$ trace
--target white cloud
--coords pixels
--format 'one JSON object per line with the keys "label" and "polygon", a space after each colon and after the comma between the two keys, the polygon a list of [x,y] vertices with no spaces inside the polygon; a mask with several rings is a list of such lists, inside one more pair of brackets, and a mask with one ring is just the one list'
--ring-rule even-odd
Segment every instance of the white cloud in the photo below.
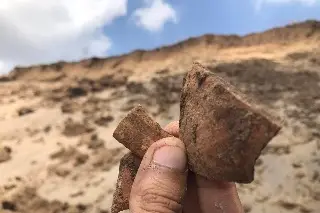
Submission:
{"label": "white cloud", "polygon": [[177,15],[176,12],[172,6],[168,3],[164,2],[164,0],[145,0],[145,7],[137,9],[134,13],[133,15],[136,25],[145,29],[153,32],[160,31],[163,29],[164,25],[166,22],[170,22],[177,23],[178,21]]}
{"label": "white cloud", "polygon": [[108,24],[118,17],[126,15],[127,11],[127,0],[40,0],[2,0],[0,5],[0,73],[6,72],[11,68],[17,65],[30,65],[40,63],[49,63],[60,60],[80,60],[78,59],[94,56],[103,56],[110,47],[112,42],[109,39],[103,32],[103,27]]}
{"label": "white cloud", "polygon": [[255,2],[255,8],[258,10],[260,10],[264,3],[265,4],[280,4],[295,3],[299,3],[306,6],[311,6],[320,1],[318,0],[254,0]]}

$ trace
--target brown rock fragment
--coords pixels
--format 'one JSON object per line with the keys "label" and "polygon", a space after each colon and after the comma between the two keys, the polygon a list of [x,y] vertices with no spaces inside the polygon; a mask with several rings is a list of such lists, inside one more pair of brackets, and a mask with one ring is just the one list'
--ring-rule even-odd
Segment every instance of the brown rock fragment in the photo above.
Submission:
{"label": "brown rock fragment", "polygon": [[77,86],[75,87],[71,87],[67,89],[67,93],[70,98],[76,98],[78,97],[87,95],[87,91],[86,88],[82,88],[81,86]]}
{"label": "brown rock fragment", "polygon": [[68,137],[72,137],[80,135],[86,133],[92,132],[95,129],[87,123],[83,123],[72,120],[74,119],[69,118],[65,121],[64,125],[64,129],[62,133],[64,135]]}
{"label": "brown rock fragment", "polygon": [[252,208],[252,205],[248,203],[244,203],[243,205],[243,209],[245,213],[247,213],[251,212]]}
{"label": "brown rock fragment", "polygon": [[72,100],[68,100],[64,102],[63,102],[61,106],[61,109],[62,113],[73,113],[78,110],[79,110],[81,106],[80,105],[80,104]]}
{"label": "brown rock fragment", "polygon": [[162,129],[159,124],[152,120],[152,119],[147,112],[143,107],[139,105],[133,109],[131,111],[120,123],[117,127],[112,136],[116,139],[136,155],[141,158],[143,157],[146,151],[152,143],[156,141],[166,137],[170,137],[171,135]]}
{"label": "brown rock fragment", "polygon": [[113,196],[113,201],[111,209],[111,213],[117,213],[124,210],[129,209],[129,199],[132,185],[140,164],[141,160],[136,156],[132,153],[130,152],[123,157],[120,162],[119,172],[116,189]]}
{"label": "brown rock fragment", "polygon": [[92,133],[94,134],[88,134],[84,135],[80,138],[79,145],[85,145],[90,149],[98,149],[104,147],[104,140],[100,139],[96,133]]}
{"label": "brown rock fragment", "polygon": [[12,151],[10,147],[5,146],[1,147],[3,146],[0,146],[0,163],[5,162],[11,159],[11,153]]}
{"label": "brown rock fragment", "polygon": [[99,125],[100,126],[108,126],[108,124],[114,120],[114,117],[111,115],[102,115],[100,116],[94,120],[95,124]]}
{"label": "brown rock fragment", "polygon": [[195,63],[190,72],[187,73],[183,82],[180,107],[180,130],[181,138],[186,146],[190,170],[211,180],[216,180],[231,181],[241,183],[248,183],[253,181],[254,177],[254,165],[262,150],[272,138],[276,135],[280,128],[268,115],[257,108],[255,104],[242,94],[235,88],[221,78],[208,71],[198,63]]}
{"label": "brown rock fragment", "polygon": [[34,112],[34,109],[27,107],[23,107],[19,109],[18,108],[18,112],[17,110],[19,116],[23,116]]}
{"label": "brown rock fragment", "polygon": [[75,161],[73,165],[75,166],[75,167],[86,163],[89,158],[89,155],[87,154],[82,153],[78,153],[75,158]]}
{"label": "brown rock fragment", "polygon": [[121,211],[129,208],[129,198],[132,185],[140,164],[141,159],[151,144],[161,139],[166,137],[170,137],[171,135],[162,129],[159,124],[152,120],[145,109],[139,105],[130,111],[130,112],[120,123],[117,127],[112,136],[116,139],[132,152],[126,155],[121,159],[120,163],[119,174],[117,183],[117,187],[115,192],[112,207],[112,213],[117,213]]}
{"label": "brown rock fragment", "polygon": [[298,207],[299,205],[298,203],[288,200],[280,200],[277,202],[275,203],[277,204],[283,208],[290,210],[292,210]]}
{"label": "brown rock fragment", "polygon": [[48,167],[48,170],[49,174],[53,174],[58,176],[61,177],[65,177],[69,175],[71,171],[69,168],[59,165],[52,165]]}

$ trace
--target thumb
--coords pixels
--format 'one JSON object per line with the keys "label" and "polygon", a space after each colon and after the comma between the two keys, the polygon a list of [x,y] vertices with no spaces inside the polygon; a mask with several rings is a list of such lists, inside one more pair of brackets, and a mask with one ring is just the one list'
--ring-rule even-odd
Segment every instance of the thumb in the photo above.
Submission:
{"label": "thumb", "polygon": [[130,196],[129,207],[131,213],[154,213],[158,212],[169,213],[176,213],[181,212],[182,206],[181,204],[186,190],[187,170],[187,159],[183,142],[177,138],[173,137],[169,137],[160,140],[151,145],[147,151],[141,163],[137,174],[133,184]]}

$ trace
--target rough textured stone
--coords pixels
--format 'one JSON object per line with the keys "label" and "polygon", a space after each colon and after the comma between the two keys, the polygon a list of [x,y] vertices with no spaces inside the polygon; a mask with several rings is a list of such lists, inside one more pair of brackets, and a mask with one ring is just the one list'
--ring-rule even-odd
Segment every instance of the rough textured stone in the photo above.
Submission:
{"label": "rough textured stone", "polygon": [[117,213],[124,210],[129,209],[129,199],[132,185],[140,164],[141,160],[136,156],[132,153],[131,152],[127,154],[120,160],[119,172],[116,189],[113,196],[113,201],[111,209],[111,213]]}
{"label": "rough textured stone", "polygon": [[6,146],[0,146],[0,163],[5,162],[11,159],[11,153],[12,151],[10,147]]}
{"label": "rough textured stone", "polygon": [[170,137],[171,135],[162,129],[159,124],[154,121],[148,114],[146,110],[140,105],[130,111],[130,113],[122,120],[113,133],[113,137],[116,139],[136,155],[141,158],[142,158],[149,147],[152,143],[156,141],[166,137]]}
{"label": "rough textured stone", "polygon": [[257,107],[255,103],[242,94],[235,88],[221,78],[208,71],[197,62],[187,74],[184,80],[181,96],[180,113],[180,129],[181,139],[186,145],[189,162],[189,169],[194,172],[211,180],[219,180],[236,182],[241,183],[249,183],[253,181],[254,177],[254,165],[262,150],[267,144],[278,132],[280,128],[268,114]]}
{"label": "rough textured stone", "polygon": [[34,111],[34,109],[27,107],[23,107],[19,109],[18,110],[18,115],[21,116],[22,116],[33,113]]}

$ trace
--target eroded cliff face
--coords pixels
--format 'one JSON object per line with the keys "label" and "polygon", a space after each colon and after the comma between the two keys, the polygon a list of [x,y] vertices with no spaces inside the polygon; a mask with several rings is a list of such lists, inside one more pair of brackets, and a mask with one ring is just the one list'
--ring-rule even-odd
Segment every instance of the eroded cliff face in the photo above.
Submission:
{"label": "eroded cliff face", "polygon": [[235,35],[205,35],[198,37],[188,39],[175,44],[147,51],[143,50],[137,50],[131,53],[107,58],[93,58],[87,59],[77,62],[58,62],[53,64],[43,65],[38,65],[30,67],[17,67],[11,72],[9,76],[3,77],[3,79],[10,80],[33,80],[50,81],[60,80],[66,77],[85,76],[89,78],[100,77],[104,74],[123,73],[129,75],[135,74],[160,72],[165,69],[173,69],[177,67],[182,67],[195,60],[208,61],[216,60],[217,61],[233,59],[242,58],[251,58],[251,54],[259,53],[272,56],[276,53],[284,55],[291,50],[290,47],[296,48],[299,43],[302,45],[312,45],[316,48],[320,38],[320,22],[314,21],[305,21],[307,22],[298,23],[282,27],[271,29],[261,33],[254,33],[242,37]]}
{"label": "eroded cliff face", "polygon": [[238,185],[239,194],[247,212],[315,212],[319,209],[320,189],[320,158],[319,154],[320,144],[320,23],[315,21],[307,21],[243,37],[206,35],[149,51],[139,50],[125,55],[102,59],[94,58],[76,62],[61,62],[49,65],[41,65],[25,68],[16,68],[8,75],[0,77],[0,202],[0,212],[10,211],[23,212],[107,212],[110,206],[117,176],[119,160],[127,151],[112,138],[114,128],[130,109],[139,104],[147,108],[155,119],[162,125],[179,118],[180,91],[184,74],[194,61],[199,61],[212,71],[232,82],[242,91],[257,99],[261,107],[283,120],[283,130],[265,149],[256,166],[256,179],[251,185]]}

